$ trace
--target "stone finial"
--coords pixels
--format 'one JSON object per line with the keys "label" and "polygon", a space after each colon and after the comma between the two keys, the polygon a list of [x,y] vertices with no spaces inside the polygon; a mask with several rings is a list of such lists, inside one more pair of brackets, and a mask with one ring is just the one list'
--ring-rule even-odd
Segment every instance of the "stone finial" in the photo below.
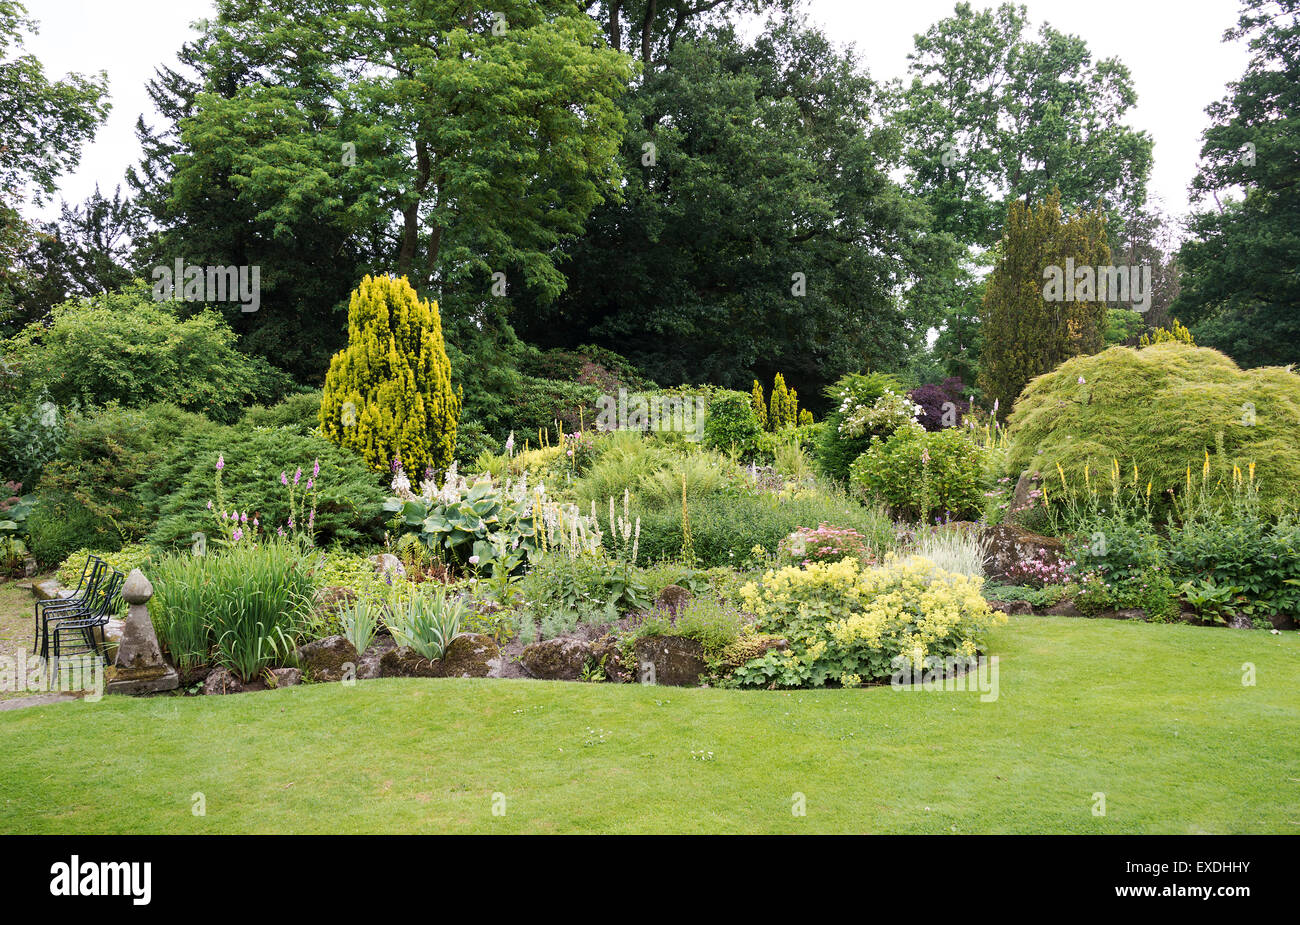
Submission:
{"label": "stone finial", "polygon": [[153,594],[152,585],[142,572],[137,568],[131,571],[126,579],[120,595],[128,604],[143,604],[148,602]]}

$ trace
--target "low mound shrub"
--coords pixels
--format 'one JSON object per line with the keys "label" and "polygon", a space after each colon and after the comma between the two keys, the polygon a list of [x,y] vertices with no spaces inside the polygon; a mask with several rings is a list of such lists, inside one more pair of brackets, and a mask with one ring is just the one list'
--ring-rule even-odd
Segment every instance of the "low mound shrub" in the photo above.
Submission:
{"label": "low mound shrub", "polygon": [[1253,463],[1265,505],[1274,513],[1300,509],[1300,374],[1276,366],[1243,370],[1220,351],[1177,343],[1165,343],[1138,349],[1116,346],[1094,356],[1076,357],[1030,382],[1015,404],[1009,426],[1009,463],[1015,472],[1030,470],[1050,478],[1058,465],[1073,478],[1089,464],[1093,472],[1104,472],[1116,460],[1125,474],[1136,464],[1143,480],[1152,481],[1152,504],[1166,510],[1185,485],[1185,469],[1209,454],[1215,477],[1229,482],[1234,464],[1244,470]]}
{"label": "low mound shrub", "polygon": [[732,681],[740,686],[793,687],[851,686],[888,677],[904,663],[920,670],[934,658],[973,657],[980,652],[983,632],[1006,621],[1006,616],[992,610],[982,594],[983,579],[946,572],[920,556],[891,560],[885,566],[863,568],[855,558],[771,571],[741,590],[747,609],[757,616],[756,630],[787,638],[789,650],[770,652],[736,670]]}

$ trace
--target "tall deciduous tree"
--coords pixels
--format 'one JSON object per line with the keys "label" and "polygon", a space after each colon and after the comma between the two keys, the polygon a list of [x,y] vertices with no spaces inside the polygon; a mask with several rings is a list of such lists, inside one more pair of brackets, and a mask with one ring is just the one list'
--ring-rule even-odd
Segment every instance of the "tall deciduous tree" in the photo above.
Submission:
{"label": "tall deciduous tree", "polygon": [[[555,261],[560,244],[579,233],[592,206],[618,191],[617,151],[624,119],[617,103],[632,73],[631,60],[603,44],[597,24],[569,0],[501,0],[490,11],[459,0],[218,0],[218,14],[187,53],[199,72],[194,81],[164,72],[158,89],[172,99],[177,130],[155,144],[170,166],[153,159],[149,169],[166,184],[165,211],[174,218],[158,250],[222,262],[257,262],[263,266],[263,314],[273,317],[284,300],[304,316],[313,301],[297,296],[313,268],[328,278],[339,265],[351,274],[359,262],[409,275],[415,286],[439,290],[447,304],[480,307],[489,300],[493,273],[551,299],[566,285]],[[196,236],[179,217],[207,215]],[[213,219],[214,206],[227,210],[234,220]]]}
{"label": "tall deciduous tree", "polygon": [[16,0],[0,0],[0,325],[10,319],[16,289],[32,282],[17,267],[18,256],[30,245],[31,227],[21,218],[20,207],[29,197],[38,203],[54,192],[57,178],[77,165],[83,147],[109,113],[106,73],[90,76],[73,73],[51,81],[36,56],[24,53],[25,36],[36,33],[36,23],[27,17],[26,7]]}
{"label": "tall deciduous tree", "polygon": [[[1201,168],[1191,187],[1201,197],[1212,196],[1218,206],[1195,214],[1189,224],[1189,237],[1178,253],[1183,272],[1182,286],[1172,312],[1190,325],[1198,344],[1220,348],[1244,366],[1300,363],[1300,184],[1300,0],[1245,0],[1238,24],[1224,36],[1229,40],[1247,38],[1252,55],[1244,76],[1230,87],[1229,96],[1207,108],[1213,124],[1205,131]],[[1218,198],[1234,190],[1244,190],[1243,198]]]}
{"label": "tall deciduous tree", "polygon": [[989,402],[997,400],[1005,417],[1028,380],[1051,370],[1070,357],[1098,352],[1102,348],[1107,318],[1107,304],[1100,299],[1096,268],[1110,263],[1105,214],[1100,210],[1063,217],[1059,195],[1054,192],[1035,207],[1017,199],[1009,206],[998,260],[986,286],[982,309],[984,340],[979,384]]}
{"label": "tall deciduous tree", "polygon": [[969,3],[958,3],[953,16],[939,22],[917,37],[915,51],[909,56],[912,81],[900,96],[898,118],[908,141],[907,161],[916,189],[925,195],[935,213],[937,225],[966,243],[987,248],[998,239],[1010,199],[1043,197],[1056,188],[1067,208],[1092,207],[1102,202],[1112,218],[1141,206],[1152,161],[1152,139],[1123,123],[1137,99],[1128,69],[1115,58],[1095,59],[1084,40],[1043,24],[1036,38],[1028,33],[1027,9],[1006,2],[995,10],[974,11]]}
{"label": "tall deciduous tree", "polygon": [[888,175],[902,155],[898,133],[879,125],[880,91],[852,53],[837,49],[823,33],[783,20],[746,44],[728,27],[682,35],[627,99],[629,128],[622,155],[628,178],[623,203],[609,203],[594,212],[587,234],[568,249],[570,290],[552,306],[537,305],[517,317],[521,335],[548,345],[569,346],[592,342],[618,350],[658,382],[707,381],[747,391],[755,377],[769,383],[778,371],[803,395],[819,396],[825,384],[847,370],[895,367],[936,316],[939,290],[955,271],[956,249],[949,237],[930,235],[926,209]]}

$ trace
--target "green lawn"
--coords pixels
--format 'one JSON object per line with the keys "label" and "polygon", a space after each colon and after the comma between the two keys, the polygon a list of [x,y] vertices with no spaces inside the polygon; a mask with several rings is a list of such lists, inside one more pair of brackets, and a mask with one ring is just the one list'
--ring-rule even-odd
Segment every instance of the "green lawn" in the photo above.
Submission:
{"label": "green lawn", "polygon": [[[1300,635],[1022,616],[996,632],[992,648],[1000,657],[999,698],[984,704],[976,693],[869,690],[776,693],[508,681],[387,680],[210,698],[108,699],[0,712],[0,832],[108,833],[309,832],[951,832],[1200,833],[1300,831]],[[1244,662],[1255,664],[1257,686],[1242,686]],[[806,797],[806,817],[791,815],[796,792]],[[1106,816],[1092,814],[1097,792],[1105,793]],[[505,815],[492,815],[495,793],[504,795]],[[206,816],[191,813],[197,793],[203,794]]]}

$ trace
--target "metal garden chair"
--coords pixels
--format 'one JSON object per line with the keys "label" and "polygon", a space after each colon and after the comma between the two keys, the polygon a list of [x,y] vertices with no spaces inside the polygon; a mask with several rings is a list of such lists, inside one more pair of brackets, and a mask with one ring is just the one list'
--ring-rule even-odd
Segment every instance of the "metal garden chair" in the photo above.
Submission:
{"label": "metal garden chair", "polygon": [[43,642],[44,654],[48,655],[52,643],[53,655],[56,671],[60,656],[77,652],[99,653],[100,645],[95,642],[95,628],[100,629],[102,639],[103,629],[116,609],[124,581],[124,574],[113,570],[101,588],[98,597],[72,612],[52,617],[46,621],[47,638]]}
{"label": "metal garden chair", "polygon": [[36,601],[34,605],[34,653],[46,654],[42,643],[45,633],[43,622],[56,615],[72,611],[93,600],[109,569],[108,565],[100,558],[92,554],[88,558],[78,585],[72,594],[67,597]]}

